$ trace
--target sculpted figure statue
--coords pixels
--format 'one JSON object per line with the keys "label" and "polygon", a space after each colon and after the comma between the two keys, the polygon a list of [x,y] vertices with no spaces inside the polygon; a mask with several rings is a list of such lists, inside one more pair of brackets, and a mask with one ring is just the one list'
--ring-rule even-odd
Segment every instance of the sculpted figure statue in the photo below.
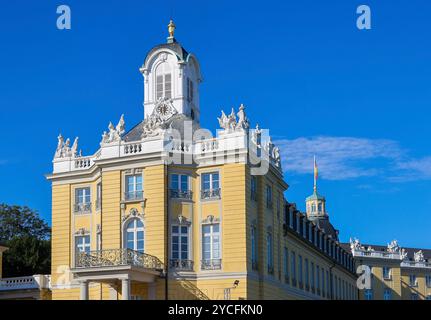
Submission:
{"label": "sculpted figure statue", "polygon": [[238,114],[238,122],[236,126],[237,129],[243,129],[247,130],[249,127],[249,121],[245,113],[245,108],[243,104],[241,104]]}
{"label": "sculpted figure statue", "polygon": [[423,262],[425,261],[424,256],[422,250],[418,250],[420,251],[414,253],[414,258],[415,262]]}
{"label": "sculpted figure statue", "polygon": [[55,158],[59,158],[63,157],[63,151],[64,139],[62,135],[60,134],[58,137],[58,142],[55,154]]}
{"label": "sculpted figure statue", "polygon": [[78,145],[79,137],[77,137],[74,141],[73,146],[72,144],[71,155],[73,157],[77,157],[78,153]]}
{"label": "sculpted figure statue", "polygon": [[125,127],[124,114],[123,114],[120,119],[119,122],[116,127],[116,130],[119,136],[122,136],[125,132]]}
{"label": "sculpted figure statue", "polygon": [[393,240],[389,245],[388,243],[387,250],[388,252],[392,253],[396,253],[400,252],[400,248],[401,249],[399,245],[398,244],[397,240]]}

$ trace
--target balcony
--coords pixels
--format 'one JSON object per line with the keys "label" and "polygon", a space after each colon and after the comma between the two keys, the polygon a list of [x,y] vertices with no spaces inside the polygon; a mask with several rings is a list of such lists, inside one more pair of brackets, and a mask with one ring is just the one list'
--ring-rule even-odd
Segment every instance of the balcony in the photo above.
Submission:
{"label": "balcony", "polygon": [[87,202],[89,203],[76,203],[74,206],[74,213],[79,214],[87,214],[91,213],[91,209],[92,205],[91,202]]}
{"label": "balcony", "polygon": [[76,269],[83,268],[87,269],[90,268],[111,267],[120,266],[131,266],[161,271],[163,268],[163,264],[158,258],[151,255],[129,249],[112,249],[108,250],[103,250],[77,253],[76,257],[75,266]]}
{"label": "balcony", "polygon": [[139,201],[143,200],[143,191],[127,191],[129,192],[125,192],[124,197],[125,201]]}
{"label": "balcony", "polygon": [[[89,300],[89,283],[107,283],[116,291],[121,290],[123,300],[130,300],[131,296],[131,287],[133,283],[140,283],[155,284],[157,278],[165,276],[164,267],[163,263],[156,257],[145,253],[139,252],[129,249],[109,249],[86,252],[80,252],[76,254],[74,266],[71,270],[73,277],[80,285],[80,300]],[[149,299],[155,299],[156,295],[156,287],[152,285],[148,287],[148,295]]]}
{"label": "balcony", "polygon": [[201,261],[201,269],[204,270],[220,270],[221,268],[221,259],[207,259]]}
{"label": "balcony", "polygon": [[214,189],[204,190],[201,191],[201,199],[203,200],[207,200],[220,199],[221,195],[221,190],[219,187],[218,189]]}
{"label": "balcony", "polygon": [[170,198],[173,199],[180,199],[191,200],[193,196],[193,195],[192,191],[188,190],[186,191],[182,190],[170,189]]}
{"label": "balcony", "polygon": [[170,262],[170,268],[176,269],[178,271],[193,271],[194,262],[191,260],[185,260],[175,259],[171,259]]}

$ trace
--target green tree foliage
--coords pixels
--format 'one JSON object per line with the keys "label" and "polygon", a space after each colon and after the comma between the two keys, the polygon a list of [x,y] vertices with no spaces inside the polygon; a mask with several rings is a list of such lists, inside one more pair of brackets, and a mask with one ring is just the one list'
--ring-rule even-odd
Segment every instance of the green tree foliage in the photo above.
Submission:
{"label": "green tree foliage", "polygon": [[38,213],[27,207],[11,206],[4,204],[0,204],[0,242],[10,248],[4,253],[3,260],[3,277],[12,277],[27,276],[37,274],[50,274],[51,240],[50,242],[51,230],[47,223],[39,217]]}

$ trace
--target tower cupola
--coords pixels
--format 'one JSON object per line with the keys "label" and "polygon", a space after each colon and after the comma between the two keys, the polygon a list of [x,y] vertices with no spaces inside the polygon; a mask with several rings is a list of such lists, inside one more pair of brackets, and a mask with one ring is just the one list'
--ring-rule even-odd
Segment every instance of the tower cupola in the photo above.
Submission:
{"label": "tower cupola", "polygon": [[187,52],[175,38],[176,26],[172,19],[168,26],[169,35],[166,43],[156,46],[150,50],[146,57],[143,66],[139,69],[144,78],[144,108],[145,118],[149,117],[153,112],[156,105],[160,104],[161,101],[165,101],[172,105],[178,113],[190,118],[199,124],[200,116],[199,91],[199,86],[202,81],[199,62],[193,54]]}

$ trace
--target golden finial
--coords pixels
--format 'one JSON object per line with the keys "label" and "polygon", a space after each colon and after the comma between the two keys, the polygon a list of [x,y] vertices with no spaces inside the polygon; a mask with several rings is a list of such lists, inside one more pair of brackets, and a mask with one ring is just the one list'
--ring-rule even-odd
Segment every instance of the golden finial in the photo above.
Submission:
{"label": "golden finial", "polygon": [[168,29],[170,37],[170,38],[174,38],[174,34],[175,32],[176,26],[171,18],[169,25],[168,24]]}

